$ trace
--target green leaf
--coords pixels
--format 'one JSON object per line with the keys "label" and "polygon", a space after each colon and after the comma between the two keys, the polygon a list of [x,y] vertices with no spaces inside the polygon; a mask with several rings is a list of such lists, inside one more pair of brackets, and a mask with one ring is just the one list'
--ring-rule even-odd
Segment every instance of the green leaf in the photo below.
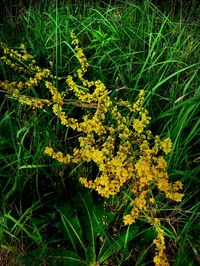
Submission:
{"label": "green leaf", "polygon": [[86,250],[86,248],[83,242],[83,234],[81,225],[79,221],[79,219],[75,210],[73,210],[71,206],[68,204],[64,205],[63,205],[57,208],[57,210],[60,214],[62,222],[62,224],[64,227],[63,229],[69,238],[74,249],[76,251],[78,247],[82,246],[83,249]]}
{"label": "green leaf", "polygon": [[46,253],[46,257],[49,266],[58,266],[56,265],[63,266],[81,266],[86,265],[86,262],[81,258],[75,252],[64,249],[66,248],[53,249],[49,248]]}
{"label": "green leaf", "polygon": [[87,265],[91,265],[92,263],[96,261],[96,254],[93,246],[88,246],[86,252]]}
{"label": "green leaf", "polygon": [[120,250],[123,249],[127,253],[126,247],[127,247],[128,242],[130,242],[137,234],[139,230],[139,226],[133,225],[129,226],[126,231],[119,235],[111,241],[109,241],[106,243],[105,244],[100,252],[98,257],[98,261],[101,263],[105,261],[111,256],[112,256]]}
{"label": "green leaf", "polygon": [[96,41],[96,40],[100,42],[102,42],[104,39],[105,41],[105,39],[107,35],[108,34],[106,34],[101,31],[95,30],[92,32],[92,36],[93,34],[94,40],[92,41]]}

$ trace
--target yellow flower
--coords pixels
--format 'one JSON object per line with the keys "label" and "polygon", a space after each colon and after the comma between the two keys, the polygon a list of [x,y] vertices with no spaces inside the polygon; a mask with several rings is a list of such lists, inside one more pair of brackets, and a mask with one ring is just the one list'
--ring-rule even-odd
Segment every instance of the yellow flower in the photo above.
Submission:
{"label": "yellow flower", "polygon": [[135,223],[135,219],[129,214],[127,216],[126,214],[123,218],[125,226],[126,225],[130,225],[134,223]]}
{"label": "yellow flower", "polygon": [[52,156],[52,155],[54,151],[52,147],[47,147],[49,146],[45,147],[44,153],[50,156]]}
{"label": "yellow flower", "polygon": [[23,51],[25,49],[25,45],[24,44],[20,44],[20,47]]}
{"label": "yellow flower", "polygon": [[161,142],[161,146],[164,152],[167,154],[171,151],[172,147],[172,143],[170,139],[171,138],[166,138],[165,140]]}
{"label": "yellow flower", "polygon": [[[156,194],[161,192],[165,194],[166,198],[176,201],[180,201],[184,195],[178,192],[183,186],[181,182],[170,183],[167,171],[167,163],[162,155],[163,151],[166,155],[172,150],[172,141],[168,138],[162,141],[159,136],[153,137],[152,132],[146,129],[151,118],[148,116],[148,112],[142,105],[145,98],[145,91],[141,89],[136,101],[132,102],[121,100],[111,99],[109,92],[105,84],[99,80],[95,80],[91,81],[86,78],[86,73],[89,65],[86,57],[83,51],[79,46],[79,41],[73,32],[71,33],[72,43],[80,66],[74,75],[68,75],[66,79],[68,90],[60,92],[51,80],[56,79],[49,69],[43,69],[35,64],[32,56],[27,53],[24,45],[20,46],[21,51],[17,52],[0,42],[0,47],[4,53],[1,57],[2,62],[6,64],[14,70],[28,75],[29,79],[26,81],[15,81],[11,82],[7,81],[0,82],[0,87],[4,89],[6,93],[18,100],[21,104],[25,104],[33,108],[42,108],[45,106],[51,106],[54,115],[58,117],[61,124],[78,132],[77,135],[81,134],[77,141],[77,147],[73,149],[72,155],[68,154],[64,155],[61,151],[56,151],[51,147],[46,147],[44,153],[63,164],[89,162],[95,163],[98,169],[98,174],[90,180],[86,177],[80,177],[81,184],[87,188],[95,190],[103,197],[107,198],[115,195],[124,189],[131,198],[131,209],[130,213],[124,216],[124,223],[127,225],[134,223],[136,219],[141,217],[146,219],[157,231],[157,238],[153,241],[156,251],[154,262],[156,266],[169,266],[165,252],[165,243],[164,232],[161,228],[161,224],[159,219],[155,217],[156,213]],[[68,92],[73,95],[82,107],[88,107],[84,116],[79,118],[69,118],[64,111],[65,98]],[[42,81],[45,85],[46,89],[50,92],[50,99],[41,99],[21,94],[24,88],[37,90],[40,86]],[[130,115],[124,115],[120,110],[120,106],[126,107]],[[77,78],[83,85],[78,85]]]}

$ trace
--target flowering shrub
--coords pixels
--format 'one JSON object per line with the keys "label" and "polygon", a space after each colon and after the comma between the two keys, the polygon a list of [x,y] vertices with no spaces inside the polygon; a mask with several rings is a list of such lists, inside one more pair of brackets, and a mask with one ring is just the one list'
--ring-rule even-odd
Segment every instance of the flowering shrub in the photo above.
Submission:
{"label": "flowering shrub", "polygon": [[[2,61],[14,70],[30,76],[28,80],[24,81],[4,81],[0,82],[0,87],[6,91],[6,94],[17,100],[22,104],[26,104],[33,108],[52,108],[54,115],[58,117],[61,124],[73,130],[82,133],[78,140],[78,146],[74,148],[72,153],[64,154],[60,151],[56,151],[53,147],[49,146],[45,148],[44,153],[63,164],[86,162],[86,163],[93,162],[98,168],[98,174],[90,179],[85,176],[80,176],[80,181],[83,186],[90,189],[96,190],[98,194],[105,198],[116,195],[123,190],[127,191],[131,197],[131,211],[123,217],[125,225],[133,224],[140,216],[145,217],[146,221],[154,227],[157,233],[157,237],[153,242],[156,248],[156,254],[154,258],[155,266],[169,265],[165,252],[166,248],[164,234],[160,221],[156,216],[156,203],[155,196],[159,193],[164,193],[167,199],[177,201],[181,201],[183,194],[178,192],[182,188],[182,184],[179,180],[174,183],[169,183],[169,177],[166,170],[167,163],[163,156],[170,153],[172,145],[171,140],[168,138],[161,140],[159,136],[153,136],[150,130],[146,130],[151,118],[150,118],[146,109],[142,106],[145,98],[145,91],[141,89],[135,101],[125,101],[120,99],[112,100],[106,87],[100,80],[92,81],[86,79],[85,75],[88,69],[88,63],[84,53],[79,46],[79,42],[74,33],[71,34],[72,41],[80,67],[76,72],[74,76],[68,75],[65,82],[67,88],[66,91],[61,92],[54,86],[52,81],[54,77],[51,70],[40,68],[32,56],[27,53],[25,47],[22,45],[19,52],[14,51],[2,43],[0,44],[4,54],[1,58]],[[64,108],[65,100],[68,92],[72,92],[81,104],[86,106],[92,110],[88,113],[83,115],[80,119],[70,118],[65,113]],[[51,99],[42,99],[29,96],[23,94],[23,89],[38,87],[42,82],[51,95]],[[129,116],[124,116],[120,111],[120,107],[127,108]],[[77,85],[77,78],[81,81],[83,86]]]}

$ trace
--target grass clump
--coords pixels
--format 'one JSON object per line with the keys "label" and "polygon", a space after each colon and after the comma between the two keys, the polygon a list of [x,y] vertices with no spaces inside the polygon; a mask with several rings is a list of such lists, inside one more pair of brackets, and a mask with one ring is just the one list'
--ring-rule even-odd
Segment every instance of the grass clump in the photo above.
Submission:
{"label": "grass clump", "polygon": [[[180,265],[184,262],[193,265],[198,259],[198,240],[195,236],[192,221],[198,222],[198,193],[199,153],[198,149],[199,139],[198,101],[199,95],[198,79],[199,65],[196,50],[198,40],[194,32],[189,33],[190,26],[186,23],[174,21],[172,17],[165,15],[149,2],[145,0],[144,4],[134,4],[126,3],[126,7],[109,5],[105,8],[85,6],[84,15],[74,10],[71,5],[59,6],[46,6],[45,12],[30,7],[24,15],[26,26],[21,28],[22,45],[13,36],[12,49],[5,42],[5,35],[1,43],[1,66],[3,77],[1,82],[2,112],[1,128],[7,128],[7,136],[2,135],[1,147],[2,175],[1,187],[2,195],[1,228],[2,248],[9,251],[21,250],[18,259],[19,263],[38,265],[58,265],[64,263],[68,265],[125,265],[129,263],[137,265],[145,265],[152,262],[156,265]],[[80,40],[72,33],[70,38],[71,29],[75,30]],[[86,45],[83,50],[79,45],[79,40]],[[182,257],[186,248],[188,256]],[[40,27],[44,18],[47,23]],[[184,196],[180,192],[183,188],[184,183]],[[76,56],[80,64],[77,67]]]}

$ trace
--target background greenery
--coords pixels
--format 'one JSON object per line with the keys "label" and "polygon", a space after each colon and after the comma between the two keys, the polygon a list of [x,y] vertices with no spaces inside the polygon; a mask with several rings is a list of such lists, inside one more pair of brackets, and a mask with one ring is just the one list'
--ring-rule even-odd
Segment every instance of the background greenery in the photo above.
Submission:
{"label": "background greenery", "polygon": [[[200,226],[199,218],[200,128],[200,80],[199,69],[200,63],[199,29],[200,23],[198,1],[85,1],[51,1],[25,1],[15,7],[4,4],[4,20],[1,24],[0,39],[15,49],[19,49],[20,43],[24,43],[28,50],[37,60],[42,67],[50,67],[50,62],[54,63],[54,73],[63,77],[73,72],[78,66],[71,46],[69,33],[73,30],[79,38],[90,65],[89,74],[90,79],[99,79],[104,82],[111,93],[111,97],[134,99],[139,89],[143,88],[146,92],[145,106],[152,117],[150,128],[154,134],[158,134],[163,137],[170,136],[174,144],[172,152],[168,159],[168,170],[172,181],[181,180],[184,184],[185,197],[179,205],[168,201],[161,197],[157,198],[159,213],[167,238],[167,252],[172,265],[197,265],[199,261]],[[82,188],[77,179],[84,172],[95,171],[80,165],[76,167],[72,165],[63,167],[43,154],[44,147],[50,143],[62,150],[64,146],[75,146],[76,142],[65,128],[61,126],[56,118],[39,110],[32,110],[8,99],[2,90],[0,96],[0,198],[1,203],[0,218],[0,237],[1,241],[0,256],[1,265],[57,265],[86,265],[98,259],[101,265],[152,265],[153,251],[151,243],[155,233],[142,219],[128,228],[124,226],[121,220],[125,204],[120,197],[112,200],[113,209],[105,210],[101,197]],[[21,78],[1,62],[1,80],[15,80]],[[83,110],[69,106],[67,111],[78,117]],[[46,91],[40,90],[40,96],[45,97]]]}

